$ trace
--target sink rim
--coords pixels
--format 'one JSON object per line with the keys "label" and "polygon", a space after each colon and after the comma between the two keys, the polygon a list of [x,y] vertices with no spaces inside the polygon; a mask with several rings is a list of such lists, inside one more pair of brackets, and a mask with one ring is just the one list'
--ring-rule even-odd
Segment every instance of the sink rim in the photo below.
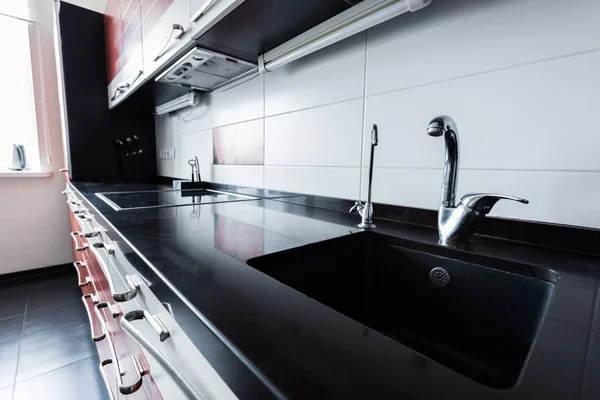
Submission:
{"label": "sink rim", "polygon": [[[201,188],[199,189],[168,189],[150,190],[128,191],[104,192],[96,192],[95,195],[114,210],[118,212],[123,211],[142,210],[190,206],[199,206],[211,204],[220,204],[225,203],[258,200],[262,198],[254,196],[227,191],[213,189]],[[123,208],[104,195],[125,194],[161,193],[172,192],[200,192],[201,191],[231,195],[239,198],[240,199],[231,200],[215,201],[208,203],[200,203],[192,202],[184,204],[173,204],[153,206],[131,207]]]}
{"label": "sink rim", "polygon": [[368,231],[360,231],[341,236],[307,244],[267,254],[246,260],[247,265],[263,273],[260,269],[253,266],[251,262],[264,258],[314,246],[342,240],[353,240],[352,238],[360,238],[365,241],[370,240],[404,248],[460,261],[471,264],[475,264],[480,267],[489,268],[542,280],[556,285],[559,281],[560,275],[558,272],[548,267],[533,263],[485,254],[478,253],[464,249],[408,239],[403,237],[383,233]]}

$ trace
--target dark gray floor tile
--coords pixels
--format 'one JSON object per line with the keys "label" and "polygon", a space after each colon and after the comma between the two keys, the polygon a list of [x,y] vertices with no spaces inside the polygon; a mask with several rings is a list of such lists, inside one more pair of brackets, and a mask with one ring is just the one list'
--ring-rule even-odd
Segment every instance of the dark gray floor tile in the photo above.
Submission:
{"label": "dark gray floor tile", "polygon": [[15,386],[14,400],[30,400],[34,399],[55,400],[104,400],[109,398],[100,375],[98,367],[99,363],[97,357],[93,356],[79,361],[20,383]]}
{"label": "dark gray floor tile", "polygon": [[0,346],[4,344],[16,342],[20,341],[23,328],[24,315],[20,315],[16,316],[3,319],[0,319]]}
{"label": "dark gray floor tile", "polygon": [[82,295],[80,289],[77,284],[77,278],[75,273],[66,275],[65,274],[45,276],[44,279],[39,278],[31,282],[28,287],[28,296],[29,294],[27,309],[28,313],[51,307],[76,301],[80,301]]}
{"label": "dark gray floor tile", "polygon": [[13,396],[13,386],[10,386],[0,389],[0,400],[12,400]]}
{"label": "dark gray floor tile", "polygon": [[0,388],[13,385],[15,378],[19,353],[20,342],[10,344],[0,345]]}
{"label": "dark gray floor tile", "polygon": [[28,294],[28,285],[26,284],[9,285],[0,285],[0,318],[5,318],[22,314],[24,313]]}
{"label": "dark gray floor tile", "polygon": [[90,322],[89,321],[86,310],[81,301],[80,301],[57,306],[30,313],[25,316],[25,326],[23,336],[24,340],[35,335],[44,335],[60,329],[65,329]]}
{"label": "dark gray floor tile", "polygon": [[60,329],[44,335],[34,335],[22,341],[17,374],[17,382],[19,382],[64,366],[91,356],[97,354],[94,342],[90,338],[90,328],[88,322],[74,327]]}

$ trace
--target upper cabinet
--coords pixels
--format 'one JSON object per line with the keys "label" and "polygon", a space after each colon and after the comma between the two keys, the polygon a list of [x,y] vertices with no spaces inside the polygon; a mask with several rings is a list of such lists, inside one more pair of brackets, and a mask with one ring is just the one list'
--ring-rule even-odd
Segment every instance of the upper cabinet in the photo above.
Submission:
{"label": "upper cabinet", "polygon": [[190,13],[191,31],[194,38],[197,38],[206,32],[243,2],[245,0],[190,0]]}
{"label": "upper cabinet", "polygon": [[144,72],[142,38],[142,23],[141,0],[108,0],[107,9],[105,16],[105,35],[108,83],[108,99],[109,107],[113,107],[122,101],[144,81]]}
{"label": "upper cabinet", "polygon": [[136,88],[153,79],[170,84],[205,91],[226,90],[254,77],[268,72],[403,13],[416,11],[428,5],[433,0],[308,0],[294,1],[272,0],[108,0],[106,15],[106,49],[109,85],[108,100],[110,109],[125,100]]}
{"label": "upper cabinet", "polygon": [[144,61],[144,72],[147,76],[151,76],[156,70],[167,62],[180,50],[189,43],[191,39],[190,24],[190,0],[142,0],[141,4],[142,18],[143,47]]}

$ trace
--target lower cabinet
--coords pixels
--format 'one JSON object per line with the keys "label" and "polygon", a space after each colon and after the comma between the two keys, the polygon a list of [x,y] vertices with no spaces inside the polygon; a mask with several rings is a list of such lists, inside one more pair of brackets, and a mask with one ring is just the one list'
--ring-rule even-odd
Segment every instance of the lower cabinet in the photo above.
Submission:
{"label": "lower cabinet", "polygon": [[79,196],[68,185],[65,192],[70,211],[74,257],[74,266],[78,275],[78,283],[82,292],[82,306],[86,309],[90,323],[90,339],[96,343],[100,361],[99,368],[111,399],[168,400],[236,400],[235,395],[194,344],[175,320],[170,305],[161,302],[151,290],[151,284],[129,263],[122,246],[118,243],[122,239],[104,227],[109,225],[104,219],[104,226],[98,221],[104,217],[93,212]]}
{"label": "lower cabinet", "polygon": [[150,374],[148,362],[140,346],[121,328],[120,321],[124,314],[122,308],[113,300],[108,280],[100,264],[90,248],[90,241],[95,242],[100,234],[96,232],[86,232],[86,229],[94,229],[85,225],[83,214],[78,212],[77,208],[71,207],[70,214],[74,256],[75,260],[74,264],[78,277],[78,284],[82,292],[82,302],[88,314],[90,325],[90,340],[95,341],[100,361],[99,368],[108,392],[111,399],[133,399],[140,400],[149,399],[158,400],[163,398]]}

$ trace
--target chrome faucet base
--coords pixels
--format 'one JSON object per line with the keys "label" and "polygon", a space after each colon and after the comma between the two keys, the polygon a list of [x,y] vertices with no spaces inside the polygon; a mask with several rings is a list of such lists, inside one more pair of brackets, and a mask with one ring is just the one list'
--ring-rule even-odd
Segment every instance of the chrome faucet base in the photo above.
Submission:
{"label": "chrome faucet base", "polygon": [[362,229],[372,229],[376,227],[377,226],[373,223],[360,223],[356,226]]}

